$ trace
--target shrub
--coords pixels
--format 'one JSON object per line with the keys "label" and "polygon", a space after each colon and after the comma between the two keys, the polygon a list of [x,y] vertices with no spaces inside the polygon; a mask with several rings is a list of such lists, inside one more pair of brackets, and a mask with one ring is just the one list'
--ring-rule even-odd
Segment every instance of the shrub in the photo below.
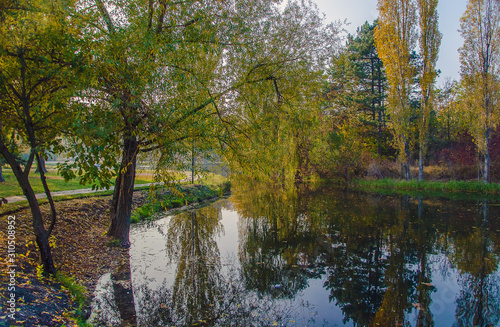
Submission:
{"label": "shrub", "polygon": [[371,178],[380,179],[386,179],[399,178],[401,175],[400,171],[396,162],[385,159],[375,158],[371,158],[367,165],[366,172],[366,176]]}

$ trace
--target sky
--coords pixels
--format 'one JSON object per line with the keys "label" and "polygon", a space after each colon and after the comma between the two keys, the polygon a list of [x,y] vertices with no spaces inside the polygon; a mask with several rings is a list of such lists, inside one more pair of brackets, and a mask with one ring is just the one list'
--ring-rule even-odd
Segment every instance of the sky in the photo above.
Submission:
{"label": "sky", "polygon": [[[463,45],[463,39],[458,31],[460,27],[460,19],[466,8],[467,0],[440,0],[438,5],[439,23],[439,29],[443,35],[437,67],[441,70],[441,74],[438,79],[438,85],[441,85],[447,77],[459,80],[460,67],[458,49]],[[377,4],[377,0],[313,0],[318,6],[319,10],[325,14],[327,22],[339,20],[344,21],[346,18],[350,25],[346,27],[349,33],[354,34],[357,27],[362,25],[366,21],[371,23],[378,17]]]}

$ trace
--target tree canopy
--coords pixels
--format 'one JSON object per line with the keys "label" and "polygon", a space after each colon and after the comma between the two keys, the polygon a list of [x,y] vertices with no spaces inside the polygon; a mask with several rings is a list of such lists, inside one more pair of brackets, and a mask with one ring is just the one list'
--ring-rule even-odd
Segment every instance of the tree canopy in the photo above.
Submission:
{"label": "tree canopy", "polygon": [[463,90],[462,97],[464,111],[469,111],[474,118],[470,120],[470,129],[482,158],[482,178],[485,183],[489,183],[490,175],[490,147],[491,135],[500,120],[499,112],[500,95],[500,2],[496,0],[470,0],[467,5],[467,9],[461,19],[461,33],[464,40],[464,45],[460,50],[461,70]]}
{"label": "tree canopy", "polygon": [[[66,123],[66,108],[69,92],[72,86],[72,76],[78,56],[71,49],[71,23],[67,8],[72,5],[70,1],[61,1],[48,3],[43,1],[20,1],[1,7],[0,24],[0,152],[10,166],[30,205],[33,218],[33,227],[45,272],[55,274],[55,268],[52,260],[48,238],[55,224],[56,213],[45,178],[43,170],[40,171],[41,180],[50,203],[52,217],[50,226],[46,229],[43,223],[43,218],[28,177],[33,160],[37,160],[37,165],[41,167],[45,149],[56,151],[60,149],[61,134]],[[29,158],[23,170],[15,150],[17,146],[16,141],[29,148]]]}

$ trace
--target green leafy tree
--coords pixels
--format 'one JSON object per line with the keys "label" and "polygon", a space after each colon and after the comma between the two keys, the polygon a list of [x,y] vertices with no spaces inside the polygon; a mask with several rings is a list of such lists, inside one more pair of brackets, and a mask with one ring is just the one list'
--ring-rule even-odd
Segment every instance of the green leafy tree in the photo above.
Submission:
{"label": "green leafy tree", "polygon": [[360,128],[350,121],[343,121],[336,124],[333,130],[326,130],[316,138],[311,151],[311,162],[321,177],[339,177],[343,184],[346,189],[353,176],[357,176],[362,169],[362,158],[363,150],[361,136],[359,132]]}
{"label": "green leafy tree", "polygon": [[[318,66],[322,59],[316,47],[306,47],[301,42],[310,37],[311,41],[305,45],[314,44],[327,32],[318,29],[320,25],[317,12],[304,11],[297,3],[289,6],[282,15],[276,3],[267,1],[203,2],[194,1],[178,2],[148,1],[97,1],[82,2],[79,11],[86,21],[86,33],[80,36],[85,45],[84,51],[87,55],[80,93],[74,99],[72,107],[75,111],[74,146],[68,156],[75,157],[75,162],[62,168],[66,177],[72,177],[73,173],[70,168],[79,167],[83,182],[94,182],[96,186],[109,186],[111,178],[116,175],[115,187],[110,212],[111,222],[108,234],[120,239],[124,247],[129,245],[130,210],[138,155],[143,152],[157,155],[159,168],[177,162],[177,158],[190,156],[193,139],[203,140],[205,154],[219,146],[239,153],[243,152],[233,143],[252,126],[243,123],[236,100],[249,92],[258,93],[257,102],[266,96],[259,92],[262,86],[270,87],[279,100],[294,80],[296,89],[305,88],[295,81],[300,77],[311,77],[312,63]],[[295,103],[299,103],[299,97],[306,97],[308,93],[296,93]],[[308,24],[300,24],[302,19],[306,19]]]}
{"label": "green leafy tree", "polygon": [[[0,153],[10,166],[30,205],[33,222],[33,228],[45,273],[54,274],[55,270],[48,239],[56,221],[56,212],[43,170],[40,174],[41,180],[50,203],[52,216],[50,226],[46,230],[41,212],[28,176],[34,158],[40,167],[44,149],[58,150],[61,130],[68,118],[65,106],[69,88],[71,64],[75,57],[69,47],[70,21],[71,16],[66,9],[71,7],[71,1],[58,1],[49,3],[42,1],[20,1],[1,7],[0,32]],[[22,168],[21,163],[10,145],[12,132],[31,150],[27,164]]]}
{"label": "green leafy tree", "polygon": [[465,91],[462,96],[463,104],[463,110],[470,112],[469,128],[482,157],[482,180],[488,184],[490,177],[490,144],[492,132],[498,124],[500,117],[499,103],[500,99],[500,2],[496,0],[469,0],[467,8],[461,19],[461,32],[465,44],[460,48],[461,74],[463,86]]}
{"label": "green leafy tree", "polygon": [[391,118],[395,138],[399,152],[399,160],[402,165],[402,175],[407,180],[411,179],[410,170],[410,153],[413,109],[411,103],[411,95],[416,71],[411,62],[412,51],[415,47],[417,39],[416,24],[417,20],[415,0],[378,0],[379,18],[378,25],[375,29],[375,43],[380,57],[384,65],[389,86],[388,93],[388,108]]}
{"label": "green leafy tree", "polygon": [[111,222],[108,234],[121,240],[124,247],[128,246],[131,206],[138,154],[158,152],[160,160],[169,159],[185,150],[183,141],[195,137],[216,135],[214,120],[217,116],[215,101],[221,98],[230,87],[219,86],[216,68],[222,61],[222,44],[229,41],[225,32],[232,34],[224,19],[228,19],[229,7],[222,3],[200,3],[193,1],[174,3],[159,1],[105,1],[97,0],[87,3],[81,11],[86,16],[89,33],[82,36],[87,45],[89,57],[80,94],[73,107],[79,115],[75,125],[75,146],[70,154],[75,160],[74,164],[63,167],[66,177],[72,177],[71,168],[80,167],[83,182],[95,182],[100,186],[109,186],[112,177],[117,175],[110,212]]}
{"label": "green leafy tree", "polygon": [[459,108],[457,94],[458,96],[458,82],[450,79],[446,79],[442,87],[436,90],[435,99],[436,97],[436,104],[435,109],[436,113],[437,127],[442,134],[441,138],[444,139],[447,144],[456,137],[461,128],[460,115],[458,109]]}

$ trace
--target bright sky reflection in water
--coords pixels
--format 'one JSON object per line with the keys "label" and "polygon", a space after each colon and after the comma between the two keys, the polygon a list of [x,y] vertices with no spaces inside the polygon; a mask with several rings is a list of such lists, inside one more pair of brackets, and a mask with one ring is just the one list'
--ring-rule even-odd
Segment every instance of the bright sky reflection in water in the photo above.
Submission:
{"label": "bright sky reflection in water", "polygon": [[483,201],[451,201],[390,196],[336,193],[330,190],[299,194],[296,190],[283,192],[241,191],[235,189],[230,199],[220,201],[208,207],[133,227],[131,234],[131,272],[138,326],[188,326],[197,324],[209,326],[282,326],[394,326],[398,324],[414,326],[500,326],[500,275],[498,271],[500,248],[500,206],[491,200],[486,207]]}

